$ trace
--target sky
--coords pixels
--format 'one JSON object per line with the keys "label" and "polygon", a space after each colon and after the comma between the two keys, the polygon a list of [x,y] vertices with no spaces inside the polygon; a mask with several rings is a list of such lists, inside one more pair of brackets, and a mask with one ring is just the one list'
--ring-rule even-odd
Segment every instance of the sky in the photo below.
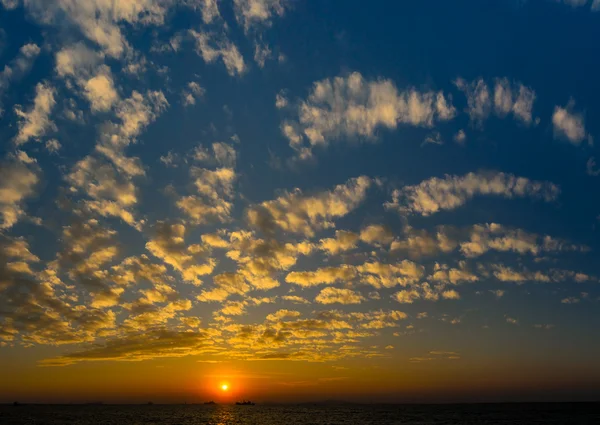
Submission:
{"label": "sky", "polygon": [[600,114],[600,0],[434,0],[382,2],[311,0],[0,0],[0,402],[184,402],[252,400],[288,402],[331,399],[375,402],[599,400],[600,252],[600,127],[594,117]]}

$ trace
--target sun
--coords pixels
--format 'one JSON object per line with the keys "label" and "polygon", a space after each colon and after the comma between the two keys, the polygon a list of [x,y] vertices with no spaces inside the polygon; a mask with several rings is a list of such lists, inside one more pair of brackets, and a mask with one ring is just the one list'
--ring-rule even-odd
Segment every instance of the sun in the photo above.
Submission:
{"label": "sun", "polygon": [[222,391],[228,391],[229,387],[229,385],[227,384],[222,384],[220,388],[221,388]]}

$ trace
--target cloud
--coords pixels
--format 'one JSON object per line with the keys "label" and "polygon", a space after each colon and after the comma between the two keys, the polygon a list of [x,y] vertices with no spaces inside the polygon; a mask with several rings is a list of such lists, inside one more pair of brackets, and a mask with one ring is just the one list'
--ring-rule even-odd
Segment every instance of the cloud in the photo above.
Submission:
{"label": "cloud", "polygon": [[209,349],[213,344],[208,335],[202,331],[175,331],[162,328],[138,334],[127,335],[122,337],[110,339],[103,344],[41,361],[41,366],[63,366],[86,361],[138,361],[156,358],[180,357],[213,351]]}
{"label": "cloud", "polygon": [[328,238],[320,240],[320,249],[326,252],[331,255],[335,255],[341,252],[344,252],[353,249],[357,247],[357,243],[359,239],[359,235],[348,231],[339,230],[335,232],[335,238]]}
{"label": "cloud", "polygon": [[275,105],[277,109],[282,109],[287,107],[289,103],[289,101],[286,95],[285,91],[281,90],[276,96],[276,100]]}
{"label": "cloud", "polygon": [[600,174],[600,170],[596,166],[596,161],[594,157],[590,157],[587,162],[586,165],[586,171],[588,175],[593,176],[599,176]]}
{"label": "cloud", "polygon": [[63,245],[61,250],[57,253],[57,262],[59,267],[66,272],[71,280],[93,292],[109,292],[109,278],[105,270],[108,266],[118,255],[119,249],[115,231],[101,226],[97,219],[83,219],[75,216],[71,224],[63,227],[61,239]]}
{"label": "cloud", "polygon": [[[562,2],[574,8],[580,7],[586,5],[588,2],[588,0],[562,0]],[[592,10],[593,8],[594,7],[592,3]]]}
{"label": "cloud", "polygon": [[373,245],[387,245],[391,243],[393,239],[393,234],[390,229],[385,226],[381,225],[369,225],[361,230],[360,235],[360,240],[368,244]]}
{"label": "cloud", "polygon": [[357,269],[361,275],[361,281],[376,288],[382,288],[380,287],[391,288],[399,285],[404,286],[418,282],[424,274],[424,267],[409,260],[403,260],[395,264],[388,264],[377,262],[367,262],[357,267]]}
{"label": "cloud", "polygon": [[192,166],[189,171],[198,195],[183,197],[177,201],[177,206],[189,216],[195,224],[202,224],[213,221],[228,222],[233,205],[231,201],[234,195],[233,187],[237,177],[234,168],[236,161],[236,153],[232,146],[218,142],[212,145],[212,153],[207,150],[197,149],[195,153],[195,159],[208,163],[227,165],[213,170]]}
{"label": "cloud", "polygon": [[120,26],[123,23],[139,25],[154,25],[163,23],[169,2],[164,2],[160,0],[142,0],[113,2],[109,1],[102,1],[82,2],[75,0],[30,0],[24,3],[31,16],[41,24],[65,28],[69,24],[73,24],[86,38],[100,46],[105,53],[113,57],[120,57],[130,49],[129,45],[122,32]]}
{"label": "cloud", "polygon": [[15,139],[16,145],[21,145],[27,142],[32,138],[37,139],[44,135],[47,131],[55,129],[54,123],[50,120],[49,116],[56,103],[55,98],[55,89],[47,83],[38,83],[36,87],[36,95],[34,101],[33,107],[26,112],[22,110],[19,106],[15,106],[15,112],[21,120],[19,127],[19,131]]}
{"label": "cloud", "polygon": [[428,278],[435,282],[439,282],[445,284],[450,284],[455,285],[467,282],[475,282],[480,279],[477,275],[470,271],[465,261],[460,261],[457,268],[453,268],[443,264],[436,263],[434,266],[434,273]]}
{"label": "cloud", "polygon": [[429,283],[425,282],[419,285],[416,285],[412,288],[399,291],[392,296],[393,299],[400,303],[411,304],[416,300],[424,299],[430,301],[439,301],[440,296],[445,299],[454,300],[460,299],[460,295],[455,289],[445,290],[443,285],[437,285],[432,287]]}
{"label": "cloud", "polygon": [[332,304],[336,303],[343,304],[358,304],[365,300],[361,295],[354,291],[347,289],[342,289],[327,287],[320,292],[315,299],[316,302],[322,304]]}
{"label": "cloud", "polygon": [[284,309],[280,309],[274,313],[270,314],[266,317],[266,320],[274,322],[278,322],[282,320],[283,319],[293,318],[297,318],[301,316],[301,313],[297,311],[292,311]]}
{"label": "cloud", "polygon": [[[33,43],[29,43],[22,46],[15,58],[5,65],[0,74],[0,98],[9,87],[11,83],[16,82],[23,78],[31,69],[40,52],[40,47]],[[0,117],[3,112],[1,99],[0,102]]]}
{"label": "cloud", "polygon": [[297,153],[300,158],[309,158],[312,154],[312,149],[317,146],[325,147],[333,141],[361,138],[373,141],[377,129],[381,127],[395,130],[398,124],[431,127],[435,121],[445,121],[453,118],[456,110],[442,92],[420,92],[411,88],[400,93],[391,80],[380,79],[368,81],[357,71],[345,77],[336,77],[315,82],[307,99],[299,103],[297,120],[285,121],[282,125],[282,131],[290,141],[290,145]]}
{"label": "cloud", "polygon": [[205,24],[209,24],[221,16],[219,11],[218,6],[217,0],[200,0],[199,2],[202,14],[203,21]]}
{"label": "cloud", "polygon": [[286,277],[286,282],[296,284],[300,286],[307,287],[323,284],[332,284],[339,281],[346,282],[353,280],[356,275],[356,271],[354,267],[346,265],[343,265],[339,267],[329,267],[317,269],[316,271],[291,272]]}
{"label": "cloud", "polygon": [[421,295],[420,294],[417,290],[411,289],[413,290],[403,290],[398,292],[393,295],[393,299],[394,299],[400,303],[411,304],[412,304],[414,300],[416,300],[420,299]]}
{"label": "cloud", "polygon": [[297,304],[309,304],[311,303],[307,300],[299,296],[290,295],[286,295],[281,297],[283,298],[281,299]]}
{"label": "cloud", "polygon": [[512,83],[506,78],[497,78],[492,91],[484,80],[480,78],[469,83],[459,77],[455,82],[456,87],[464,92],[467,97],[467,112],[472,122],[480,125],[488,118],[493,110],[497,116],[502,118],[512,113],[516,119],[527,125],[532,124],[532,112],[533,106],[536,96],[534,91],[530,88],[525,86],[521,83]]}
{"label": "cloud", "polygon": [[367,177],[362,176],[348,180],[345,184],[338,185],[331,191],[317,193],[312,196],[305,196],[299,188],[292,193],[286,192],[277,199],[252,206],[247,210],[247,219],[252,226],[260,229],[265,232],[272,233],[276,229],[308,236],[314,236],[317,231],[335,226],[333,219],[345,216],[355,209],[364,201],[368,189],[373,181]]}
{"label": "cloud", "polygon": [[158,258],[162,259],[165,263],[171,265],[175,270],[179,272],[185,281],[198,285],[202,283],[200,277],[211,273],[216,265],[216,261],[208,256],[209,252],[207,248],[199,244],[186,245],[184,240],[186,229],[183,224],[170,224],[163,222],[158,222],[154,228],[154,236],[150,241],[146,243],[146,249]]}
{"label": "cloud", "polygon": [[463,145],[465,142],[467,138],[465,131],[461,129],[455,134],[453,138],[455,142],[459,144],[459,145]]}
{"label": "cloud", "polygon": [[460,355],[458,352],[450,351],[445,351],[433,350],[435,351],[430,351],[427,355],[418,357],[413,357],[408,360],[413,363],[417,363],[429,361],[452,360],[460,360]]}
{"label": "cloud", "polygon": [[18,158],[12,158],[0,164],[0,219],[0,229],[9,229],[21,218],[25,215],[23,204],[26,199],[32,197],[40,179],[39,173],[39,169],[33,160],[23,153],[25,161]]}
{"label": "cloud", "polygon": [[572,252],[588,252],[590,248],[584,245],[575,244],[565,240],[546,235],[540,235],[494,223],[469,225],[461,228],[444,225],[437,226],[436,231],[432,232],[407,226],[404,230],[404,235],[393,240],[389,250],[406,252],[410,258],[417,258],[444,253],[449,253],[457,249],[466,257],[471,258],[478,257],[490,251],[513,252],[523,255],[528,254],[537,256],[543,253]]}
{"label": "cloud", "polygon": [[274,16],[283,16],[285,9],[290,2],[289,0],[233,0],[234,6],[234,10],[237,21],[242,24],[246,32],[247,32],[254,27],[270,27]]}
{"label": "cloud", "polygon": [[580,299],[576,297],[568,297],[561,300],[561,303],[566,304],[576,304],[580,302]]}
{"label": "cloud", "polygon": [[254,59],[260,68],[263,68],[267,59],[271,58],[272,52],[268,45],[264,45],[257,42],[255,44],[255,48]]}
{"label": "cloud", "polygon": [[575,145],[579,145],[586,137],[586,133],[583,115],[574,111],[573,110],[573,102],[564,108],[559,106],[556,106],[553,113],[552,120],[555,138],[563,138]]}
{"label": "cloud", "polygon": [[224,273],[213,276],[213,281],[215,285],[214,289],[203,291],[197,298],[199,301],[223,301],[232,295],[243,295],[250,291],[251,287],[246,283],[244,278],[242,275],[234,273]]}
{"label": "cloud", "polygon": [[467,112],[469,115],[472,122],[482,123],[489,116],[492,110],[492,99],[490,91],[487,84],[481,79],[468,83],[460,78],[455,81],[455,85],[461,90],[464,91],[467,98],[468,105]]}
{"label": "cloud", "polygon": [[187,84],[187,88],[182,93],[183,100],[184,106],[191,106],[196,104],[197,98],[201,97],[205,94],[206,90],[200,86],[197,82],[192,81]]}
{"label": "cloud", "polygon": [[531,124],[532,120],[532,112],[533,106],[536,96],[533,90],[521,84],[513,85],[505,78],[496,80],[494,92],[494,105],[496,113],[501,117],[505,116],[512,112],[516,118],[526,124]]}
{"label": "cloud", "polygon": [[22,0],[1,0],[1,2],[3,6],[6,10],[11,10],[15,9],[20,5],[21,1]]}
{"label": "cloud", "polygon": [[92,111],[108,111],[119,99],[118,93],[116,92],[111,74],[105,73],[107,74],[99,74],[93,77],[86,82],[84,87],[85,95],[90,102]]}
{"label": "cloud", "polygon": [[528,282],[555,283],[569,281],[580,283],[591,281],[596,281],[597,279],[586,274],[569,270],[551,269],[544,272],[538,271],[531,271],[525,268],[519,270],[500,264],[492,264],[488,267],[492,272],[495,278],[503,282],[510,282],[520,284]]}
{"label": "cloud", "polygon": [[120,123],[105,123],[102,127],[100,138],[93,153],[78,161],[66,178],[72,193],[81,192],[92,199],[82,201],[85,208],[102,216],[107,217],[111,216],[118,217],[135,228],[140,229],[142,224],[137,220],[132,209],[138,202],[136,185],[132,182],[132,178],[145,175],[145,171],[140,162],[139,158],[126,156],[124,151],[135,139],[147,125],[158,117],[166,108],[168,104],[162,92],[149,91],[144,95],[138,92],[134,91],[130,97],[119,102],[115,108],[115,113]]}
{"label": "cloud", "polygon": [[524,198],[541,199],[547,202],[555,201],[560,193],[559,187],[549,182],[531,180],[527,178],[500,172],[479,172],[477,173],[469,173],[463,176],[447,175],[442,179],[434,177],[414,186],[408,186],[394,191],[392,196],[393,200],[385,204],[386,208],[403,213],[419,214],[425,216],[431,215],[444,210],[453,210],[463,205],[471,199],[477,196],[498,196],[509,199],[516,198]]}
{"label": "cloud", "polygon": [[214,63],[219,57],[225,66],[227,71],[230,76],[242,76],[246,71],[246,66],[243,57],[236,46],[223,35],[219,36],[213,33],[190,31],[190,33],[196,42],[196,50],[206,63]]}
{"label": "cloud", "polygon": [[57,140],[55,139],[51,139],[46,142],[45,146],[48,151],[49,152],[54,154],[58,152],[62,147],[61,143]]}
{"label": "cloud", "polygon": [[302,242],[295,244],[289,243],[283,244],[273,239],[259,239],[249,232],[233,232],[230,236],[230,245],[226,256],[238,263],[238,271],[258,290],[268,290],[279,286],[279,282],[276,278],[281,271],[287,270],[296,264],[298,257],[302,255],[309,255],[315,247],[307,242]]}
{"label": "cloud", "polygon": [[490,250],[503,251],[512,251],[521,254],[527,254],[538,255],[543,252],[574,251],[586,252],[590,249],[587,246],[572,244],[565,241],[548,236],[540,236],[536,234],[526,232],[520,229],[511,229],[496,223],[491,223],[484,225],[474,225],[470,231],[470,241],[460,242],[460,250],[467,257],[476,257],[481,255]]}
{"label": "cloud", "polygon": [[103,216],[116,216],[134,227],[138,226],[131,209],[137,202],[137,193],[135,185],[126,177],[122,176],[112,164],[92,156],[88,156],[76,163],[71,173],[67,175],[66,180],[71,186],[71,192],[75,193],[80,190],[92,199],[84,201],[84,205],[91,210]]}

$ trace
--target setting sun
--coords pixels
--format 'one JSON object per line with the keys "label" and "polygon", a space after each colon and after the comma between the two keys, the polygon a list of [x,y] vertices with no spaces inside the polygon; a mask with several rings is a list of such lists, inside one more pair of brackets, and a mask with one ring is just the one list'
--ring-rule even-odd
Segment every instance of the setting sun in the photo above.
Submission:
{"label": "setting sun", "polygon": [[221,390],[223,391],[227,391],[229,388],[228,384],[222,384],[221,386]]}

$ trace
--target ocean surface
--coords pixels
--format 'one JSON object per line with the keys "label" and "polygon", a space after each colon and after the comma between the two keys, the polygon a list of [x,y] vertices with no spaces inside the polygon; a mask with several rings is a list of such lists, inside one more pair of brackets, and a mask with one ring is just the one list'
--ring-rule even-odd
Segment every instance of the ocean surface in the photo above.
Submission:
{"label": "ocean surface", "polygon": [[81,425],[99,424],[122,425],[147,424],[184,425],[190,424],[231,425],[257,424],[262,425],[290,425],[311,424],[315,425],[354,424],[415,424],[424,425],[487,424],[523,425],[536,424],[600,424],[600,403],[571,403],[537,404],[488,404],[454,405],[298,405],[272,406],[267,405],[245,406],[219,405],[213,406],[193,405],[44,405],[0,406],[0,424],[5,425],[21,424],[42,425],[74,424]]}

